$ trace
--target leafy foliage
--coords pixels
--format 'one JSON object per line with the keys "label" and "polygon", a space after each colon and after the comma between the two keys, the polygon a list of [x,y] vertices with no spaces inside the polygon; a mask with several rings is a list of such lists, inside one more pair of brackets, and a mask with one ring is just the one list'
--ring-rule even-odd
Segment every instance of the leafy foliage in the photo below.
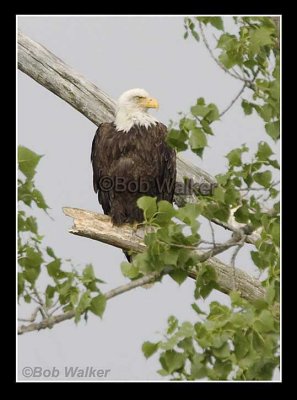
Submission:
{"label": "leafy foliage", "polygon": [[180,151],[186,150],[189,146],[194,153],[202,158],[204,149],[207,145],[207,135],[213,135],[213,132],[210,126],[212,122],[219,120],[219,112],[217,106],[212,103],[206,105],[204,98],[199,97],[195,105],[191,107],[191,115],[183,117],[179,122],[179,129],[171,129],[168,134],[167,140],[170,145]]}
{"label": "leafy foliage", "polygon": [[278,364],[278,357],[275,351],[278,344],[278,332],[279,320],[278,311],[274,308],[270,298],[256,304],[252,304],[242,299],[238,292],[231,293],[231,308],[214,301],[210,305],[210,312],[206,315],[194,302],[193,307],[200,321],[194,324],[187,322],[179,324],[175,317],[171,316],[168,321],[167,335],[165,340],[154,343],[146,342],[143,347],[143,352],[147,358],[153,355],[157,350],[160,354],[159,358],[162,369],[158,371],[162,376],[170,375],[176,380],[194,380],[206,378],[213,380],[271,380],[274,369]]}
{"label": "leafy foliage", "polygon": [[[145,222],[157,229],[145,235],[147,250],[142,255],[136,255],[130,267],[135,278],[154,269],[168,273],[179,284],[183,284],[190,269],[196,270],[197,276],[194,294],[196,302],[191,305],[199,320],[193,324],[187,321],[180,324],[174,316],[169,317],[167,331],[164,339],[157,342],[145,342],[142,349],[146,359],[158,352],[161,368],[158,372],[175,380],[270,380],[279,362],[279,304],[280,268],[279,263],[280,231],[278,182],[273,180],[279,165],[269,144],[261,140],[255,154],[251,154],[246,145],[231,150],[226,156],[228,166],[225,172],[216,176],[218,185],[211,196],[197,195],[197,202],[177,209],[166,203],[167,217],[165,224],[159,222],[160,204],[149,198],[139,199],[139,205],[148,217]],[[235,18],[237,32],[231,34],[225,31],[222,19],[218,17],[185,18],[185,39],[191,34],[197,42],[204,35],[203,26],[210,26],[216,29],[218,62],[235,77],[239,77],[253,93],[253,101],[244,99],[241,104],[245,115],[250,115],[255,111],[262,118],[266,132],[275,142],[279,137],[279,40],[274,21],[266,17]],[[201,310],[200,304],[218,287],[215,272],[206,261],[201,263],[195,252],[203,242],[199,234],[199,219],[202,215],[207,218],[227,222],[233,211],[235,221],[242,224],[244,233],[259,232],[259,238],[250,253],[252,261],[262,277],[262,284],[266,290],[266,299],[249,302],[241,298],[237,291],[230,293],[231,307],[212,301],[208,312]],[[202,96],[169,132],[167,142],[179,152],[189,148],[201,158],[207,145],[208,135],[214,135],[213,122],[221,120],[221,113],[214,103],[207,104]]]}
{"label": "leafy foliage", "polygon": [[[156,342],[146,341],[141,348],[146,359],[157,354],[161,367],[158,374],[176,380],[270,380],[279,363],[279,338],[280,236],[279,197],[278,182],[273,180],[279,165],[269,144],[264,140],[259,143],[256,153],[252,155],[246,145],[231,150],[226,156],[226,170],[217,176],[217,186],[211,196],[196,193],[196,201],[178,208],[167,202],[146,196],[138,199],[138,205],[144,212],[144,227],[147,231],[144,240],[147,247],[143,253],[133,254],[133,261],[121,263],[121,271],[125,277],[134,280],[154,271],[159,272],[160,280],[166,274],[180,286],[191,272],[197,273],[192,309],[195,314],[196,322],[185,321],[180,323],[175,316],[169,316],[165,335]],[[27,302],[36,301],[41,304],[44,314],[49,315],[57,304],[64,312],[75,311],[75,322],[90,311],[101,318],[106,306],[106,299],[98,286],[102,281],[95,276],[93,267],[89,264],[80,272],[57,256],[52,248],[43,246],[43,237],[39,234],[36,217],[28,214],[28,209],[36,207],[47,212],[49,208],[39,190],[35,187],[34,178],[41,156],[20,145],[19,150],[19,168],[22,175],[18,180],[19,202],[18,222],[19,268],[18,290],[20,299]],[[252,93],[252,101],[245,98],[240,102],[245,116],[249,116],[255,111],[263,121],[263,129],[275,142],[279,139],[280,121],[280,65],[278,33],[274,21],[267,17],[234,17],[235,27],[233,34],[226,31],[222,18],[204,16],[184,19],[185,34],[183,38],[193,37],[199,44],[206,41],[204,29],[214,29],[217,37],[216,49],[213,54],[220,66],[235,78],[245,83],[245,89]],[[196,249],[200,250],[203,243],[199,230],[201,217],[226,223],[232,214],[237,223],[242,224],[241,235],[257,232],[259,238],[250,252],[251,259],[265,289],[265,298],[254,301],[243,300],[236,288],[229,294],[231,306],[224,305],[212,300],[207,310],[204,302],[218,287],[216,272],[206,259],[201,260]],[[208,135],[214,135],[216,125],[224,114],[214,103],[207,103],[203,97],[199,97],[188,113],[182,115],[177,124],[172,126],[168,134],[167,142],[179,152],[189,149],[202,158],[208,145]],[[41,273],[48,274],[48,283],[42,298],[36,289]]]}
{"label": "leafy foliage", "polygon": [[[279,139],[280,131],[280,61],[278,32],[274,21],[267,17],[237,17],[233,19],[238,30],[234,33],[225,32],[222,17],[200,17],[192,18],[186,17],[184,25],[186,31],[184,36],[186,40],[189,36],[189,32],[198,42],[200,37],[198,31],[204,26],[213,26],[216,30],[216,34],[221,33],[217,38],[217,59],[224,69],[230,72],[236,78],[244,82],[247,88],[252,91],[252,101],[243,98],[241,105],[245,115],[250,115],[255,111],[264,122],[266,132],[275,141]],[[179,151],[188,149],[187,142],[196,154],[202,157],[204,148],[207,144],[207,134],[214,134],[210,125],[215,121],[220,119],[220,113],[214,104],[210,104],[206,108],[204,99],[200,97],[191,109],[191,114],[181,119],[179,123],[179,129],[172,129],[169,134],[169,143]],[[195,129],[195,133],[190,132]]]}
{"label": "leafy foliage", "polygon": [[[80,274],[69,261],[67,262],[56,256],[54,250],[50,247],[43,248],[43,236],[39,235],[37,220],[35,216],[27,214],[33,205],[47,213],[49,208],[40,192],[35,186],[34,179],[41,156],[23,146],[18,147],[18,158],[20,175],[18,181],[18,201],[19,205],[18,216],[18,263],[19,267],[18,278],[18,293],[19,301],[23,300],[28,303],[35,302],[41,307],[43,315],[49,315],[58,304],[64,312],[75,310],[75,321],[78,322],[82,314],[86,315],[89,310],[102,318],[106,301],[98,286],[102,281],[95,276],[92,264],[87,264]],[[42,274],[48,274],[48,283],[42,295],[37,289],[38,281]]]}

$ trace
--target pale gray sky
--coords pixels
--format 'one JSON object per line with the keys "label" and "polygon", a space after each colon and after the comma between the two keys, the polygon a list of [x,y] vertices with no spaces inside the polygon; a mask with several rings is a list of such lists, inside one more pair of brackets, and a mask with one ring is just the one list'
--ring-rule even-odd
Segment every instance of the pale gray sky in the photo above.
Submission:
{"label": "pale gray sky", "polygon": [[[136,87],[142,87],[159,100],[160,108],[154,115],[166,124],[171,120],[178,120],[178,111],[188,111],[198,97],[205,97],[206,102],[215,102],[221,110],[225,108],[240,89],[241,83],[226,74],[213,62],[204,46],[192,40],[184,41],[183,17],[23,17],[18,18],[19,28],[34,40],[42,44],[55,54],[113,97],[117,98],[125,90]],[[71,258],[75,264],[93,263],[96,274],[107,283],[103,287],[104,292],[128,281],[122,276],[119,265],[124,259],[122,251],[101,243],[70,235],[67,231],[72,221],[62,213],[62,206],[76,207],[102,212],[92,187],[92,174],[90,160],[91,143],[96,127],[82,115],[20,71],[18,77],[18,142],[45,156],[41,159],[35,184],[42,192],[51,208],[50,213],[54,220],[37,211],[40,233],[45,234],[45,245],[51,245],[59,257]],[[147,290],[139,288],[109,301],[103,319],[90,315],[87,325],[83,321],[76,327],[73,321],[64,322],[49,330],[25,334],[18,338],[19,379],[23,379],[22,370],[25,366],[48,368],[55,366],[62,371],[64,366],[72,366],[111,369],[107,379],[114,380],[165,380],[155,372],[160,367],[156,356],[146,361],[141,351],[143,341],[161,338],[156,333],[165,331],[167,317],[173,314],[181,320],[195,320],[195,315],[190,306],[193,301],[194,282],[188,280],[180,287],[169,278],[164,278],[162,282]],[[277,153],[278,149],[265,133],[262,122],[256,115],[245,117],[238,101],[221,121],[214,124],[215,136],[209,138],[209,146],[202,160],[188,151],[185,156],[213,175],[222,172],[226,166],[224,155],[233,148],[245,143],[254,151],[260,140],[266,140]],[[247,248],[238,256],[238,265],[251,273],[255,272]],[[213,299],[228,303],[228,297],[217,292],[208,301],[199,303],[203,309]],[[19,311],[21,317],[28,316],[30,307],[22,305]],[[219,231],[217,240],[229,237],[227,233]],[[230,253],[225,252],[220,259],[230,262]],[[203,227],[202,233],[209,235],[208,226]],[[227,26],[231,23],[229,18],[223,18]],[[59,378],[64,378],[61,371]]]}

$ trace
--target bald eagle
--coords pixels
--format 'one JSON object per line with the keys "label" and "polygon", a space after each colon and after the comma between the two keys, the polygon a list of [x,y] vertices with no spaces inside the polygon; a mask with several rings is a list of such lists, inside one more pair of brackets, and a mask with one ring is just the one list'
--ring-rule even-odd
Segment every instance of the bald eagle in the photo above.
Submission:
{"label": "bald eagle", "polygon": [[150,96],[144,89],[133,89],[125,92],[119,97],[115,121],[110,123],[103,123],[99,125],[92,143],[91,158],[93,173],[93,186],[105,214],[109,215],[114,225],[120,225],[124,223],[138,223],[143,221],[143,212],[137,207],[137,199],[143,195],[155,197],[159,200],[173,201],[176,175],[176,155],[174,150],[165,142],[167,130],[166,126],[147,113],[149,108],[158,108],[158,101]]}

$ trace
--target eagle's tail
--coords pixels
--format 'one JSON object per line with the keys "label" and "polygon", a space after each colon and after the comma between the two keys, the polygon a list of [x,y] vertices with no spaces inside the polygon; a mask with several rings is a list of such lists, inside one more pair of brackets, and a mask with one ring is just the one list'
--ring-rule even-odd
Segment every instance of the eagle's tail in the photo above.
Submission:
{"label": "eagle's tail", "polygon": [[129,263],[130,262],[132,261],[132,259],[131,255],[127,254],[129,253],[123,250],[123,252],[125,255]]}

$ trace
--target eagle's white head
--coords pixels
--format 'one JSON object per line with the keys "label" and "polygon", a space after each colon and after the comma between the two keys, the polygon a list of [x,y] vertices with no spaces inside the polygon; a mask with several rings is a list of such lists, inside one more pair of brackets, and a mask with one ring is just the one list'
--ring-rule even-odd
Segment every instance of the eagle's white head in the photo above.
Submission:
{"label": "eagle's white head", "polygon": [[138,125],[148,127],[151,125],[155,125],[158,121],[152,116],[147,113],[149,108],[158,108],[158,101],[150,96],[144,89],[136,88],[137,89],[132,89],[125,92],[119,97],[118,102],[118,106],[115,120],[116,130],[121,131],[127,132],[131,129],[133,125]]}

